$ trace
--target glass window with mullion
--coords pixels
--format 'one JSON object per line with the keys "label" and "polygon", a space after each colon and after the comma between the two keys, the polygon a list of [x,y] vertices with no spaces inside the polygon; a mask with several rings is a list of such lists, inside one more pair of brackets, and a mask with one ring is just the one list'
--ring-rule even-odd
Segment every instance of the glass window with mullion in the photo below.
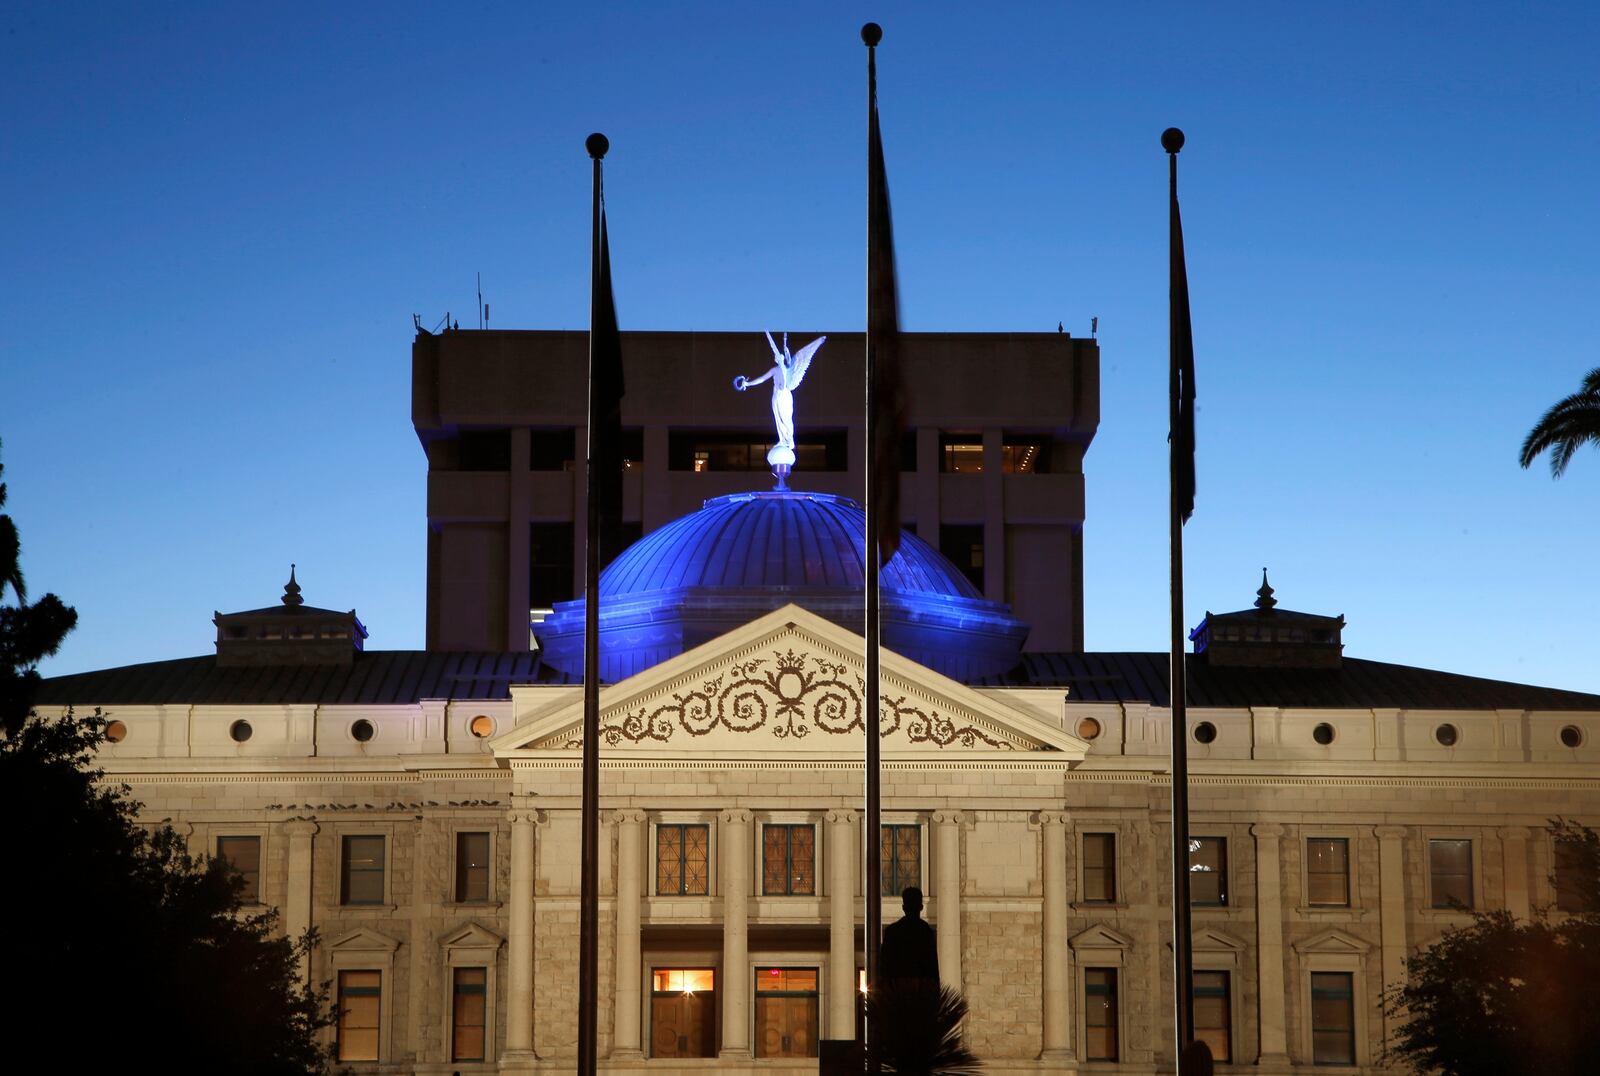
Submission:
{"label": "glass window with mullion", "polygon": [[342,1061],[379,1061],[379,1045],[381,1002],[381,971],[342,971],[338,973],[338,1020],[336,1032],[336,1059]]}
{"label": "glass window with mullion", "polygon": [[1306,865],[1307,905],[1350,906],[1349,859],[1349,840],[1344,838],[1311,837],[1306,840]]}
{"label": "glass window with mullion", "polygon": [[1222,907],[1228,905],[1226,838],[1218,837],[1199,837],[1189,839],[1189,879],[1191,903],[1196,906]]}
{"label": "glass window with mullion", "polygon": [[463,903],[488,902],[490,895],[490,834],[486,832],[459,832],[457,836],[456,859],[455,901]]}
{"label": "glass window with mullion", "polygon": [[1313,1064],[1351,1065],[1355,1063],[1353,977],[1351,973],[1329,973],[1313,972],[1311,978]]}
{"label": "glass window with mullion", "polygon": [[656,894],[683,896],[708,895],[709,877],[709,826],[702,824],[663,824],[656,826],[657,847],[656,866]]}
{"label": "glass window with mullion", "polygon": [[1089,1061],[1115,1061],[1119,1059],[1118,1033],[1117,968],[1086,968],[1084,972],[1085,992],[1085,1059]]}
{"label": "glass window with mullion", "polygon": [[452,1052],[452,1061],[484,1061],[486,1047],[486,1003],[487,969],[483,967],[458,967],[453,970]]}
{"label": "glass window with mullion", "polygon": [[239,895],[241,902],[249,904],[258,903],[260,895],[259,885],[261,852],[261,840],[259,836],[219,836],[217,840],[217,857],[225,862],[242,880]]}
{"label": "glass window with mullion", "polygon": [[1472,841],[1465,839],[1430,839],[1428,843],[1431,901],[1431,907],[1471,909],[1473,905]]}
{"label": "glass window with mullion", "polygon": [[763,828],[763,895],[814,895],[816,890],[815,881],[815,867],[814,826],[807,824],[765,824]]}
{"label": "glass window with mullion", "polygon": [[920,826],[913,824],[882,825],[880,840],[880,892],[883,896],[900,897],[907,887],[921,887]]}
{"label": "glass window with mullion", "polygon": [[385,837],[378,835],[344,836],[342,844],[342,866],[341,903],[346,905],[383,904],[385,899],[384,884]]}
{"label": "glass window with mullion", "polygon": [[1208,1043],[1213,1060],[1221,1062],[1231,1062],[1231,1012],[1228,971],[1194,971],[1193,976],[1193,1018],[1196,1039]]}
{"label": "glass window with mullion", "polygon": [[1087,903],[1114,903],[1117,897],[1116,846],[1115,835],[1111,833],[1085,833],[1082,840],[1083,856],[1082,869],[1083,901]]}

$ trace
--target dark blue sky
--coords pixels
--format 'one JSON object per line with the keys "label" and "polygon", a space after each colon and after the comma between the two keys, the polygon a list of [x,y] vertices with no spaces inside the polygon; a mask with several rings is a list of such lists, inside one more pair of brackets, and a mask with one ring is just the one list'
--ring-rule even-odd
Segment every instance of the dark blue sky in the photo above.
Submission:
{"label": "dark blue sky", "polygon": [[856,33],[867,17],[884,24],[880,94],[900,256],[904,324],[916,330],[1102,330],[1103,426],[1088,456],[1087,593],[1090,649],[1162,649],[1165,638],[1165,164],[1158,133],[1176,123],[1190,138],[1181,160],[1200,384],[1199,500],[1188,534],[1188,617],[1248,606],[1266,564],[1285,607],[1347,615],[1347,654],[1600,692],[1596,644],[1600,452],[1585,452],[1560,483],[1515,464],[1521,436],[1596,364],[1600,154],[1595,5],[1406,4],[1252,5],[1016,5],[994,15],[969,4],[639,5],[556,13],[514,5],[37,5],[3,14],[0,306],[4,458],[30,582],[77,605],[81,625],[47,673],[209,652],[211,612],[274,602],[292,559],[311,603],[359,610],[378,649],[422,644],[425,462],[408,423],[410,315],[472,323],[474,273],[481,271],[496,327],[581,328],[587,321],[588,167],[582,139],[597,128],[612,138],[607,184],[620,318],[625,328],[850,330],[863,326],[864,52]]}

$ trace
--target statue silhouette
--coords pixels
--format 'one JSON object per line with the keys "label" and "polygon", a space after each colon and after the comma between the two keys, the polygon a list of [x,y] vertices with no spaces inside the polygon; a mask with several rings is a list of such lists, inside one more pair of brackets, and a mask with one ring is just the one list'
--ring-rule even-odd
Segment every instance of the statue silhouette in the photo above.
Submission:
{"label": "statue silhouette", "polygon": [[888,987],[930,987],[937,992],[940,982],[935,930],[921,918],[923,895],[919,887],[906,887],[902,893],[904,917],[885,928],[880,953],[880,975]]}

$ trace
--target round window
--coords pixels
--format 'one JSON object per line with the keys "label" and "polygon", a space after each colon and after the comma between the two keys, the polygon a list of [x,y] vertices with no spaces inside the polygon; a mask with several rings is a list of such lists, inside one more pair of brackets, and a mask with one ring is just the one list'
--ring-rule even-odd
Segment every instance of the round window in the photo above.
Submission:
{"label": "round window", "polygon": [[1094,740],[1102,733],[1102,725],[1096,718],[1086,717],[1080,720],[1077,725],[1077,735],[1083,740]]}
{"label": "round window", "polygon": [[127,727],[121,720],[112,720],[107,723],[104,733],[106,741],[112,743],[120,743],[127,737]]}
{"label": "round window", "polygon": [[352,723],[350,730],[352,736],[357,742],[365,743],[371,740],[375,733],[375,728],[369,720],[360,719]]}
{"label": "round window", "polygon": [[495,722],[493,718],[487,715],[477,715],[470,720],[468,728],[472,736],[482,739],[492,736],[495,730]]}
{"label": "round window", "polygon": [[1457,743],[1459,734],[1457,728],[1453,724],[1446,723],[1438,726],[1435,731],[1435,739],[1441,746],[1452,747]]}
{"label": "round window", "polygon": [[243,743],[249,740],[253,734],[253,730],[249,722],[244,720],[239,720],[232,723],[229,730],[230,738],[237,743]]}
{"label": "round window", "polygon": [[1335,738],[1335,729],[1331,724],[1324,722],[1316,725],[1311,732],[1315,742],[1324,746],[1332,743]]}
{"label": "round window", "polygon": [[1568,748],[1575,748],[1581,746],[1585,740],[1582,729],[1574,725],[1567,725],[1561,729],[1559,735],[1561,743]]}
{"label": "round window", "polygon": [[1210,744],[1216,739],[1217,731],[1213,723],[1205,720],[1196,724],[1193,730],[1193,737],[1199,744]]}

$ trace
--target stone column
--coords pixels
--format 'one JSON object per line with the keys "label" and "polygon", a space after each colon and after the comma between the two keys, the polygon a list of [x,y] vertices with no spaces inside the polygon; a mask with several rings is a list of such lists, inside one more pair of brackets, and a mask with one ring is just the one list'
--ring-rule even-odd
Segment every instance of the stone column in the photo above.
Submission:
{"label": "stone column", "polygon": [[[1404,961],[1406,950],[1406,904],[1404,896],[1404,872],[1403,843],[1407,830],[1401,826],[1378,826],[1373,829],[1379,841],[1380,892],[1381,982],[1380,991],[1405,979]],[[1395,1032],[1404,1021],[1385,1011],[1384,1018],[1385,1043],[1391,1043]]]}
{"label": "stone column", "polygon": [[1528,842],[1530,834],[1527,827],[1514,826],[1498,829],[1498,835],[1502,842],[1506,910],[1519,919],[1526,919],[1530,916],[1531,904],[1528,881]]}
{"label": "stone column", "polygon": [[1041,1061],[1070,1061],[1075,1059],[1071,1046],[1071,991],[1068,979],[1066,838],[1069,815],[1063,811],[1041,811],[1038,815],[1041,835],[1043,883],[1042,977],[1043,1025]]}
{"label": "stone column", "polygon": [[642,810],[628,809],[614,812],[612,819],[618,827],[618,864],[616,890],[616,953],[614,1027],[612,1059],[633,1059],[642,1057],[640,1037],[641,991],[641,952],[640,909],[643,892],[643,856],[646,815]]}
{"label": "stone column", "polygon": [[722,998],[722,1044],[719,1057],[745,1059],[751,1056],[749,1041],[749,1011],[752,986],[748,974],[748,900],[750,892],[752,812],[735,809],[721,812],[718,851],[721,862],[721,893],[724,912],[722,982],[717,986]]}
{"label": "stone column", "polygon": [[940,811],[933,813],[931,820],[934,826],[935,884],[935,902],[937,934],[937,951],[941,978],[944,984],[959,992],[962,988],[962,913],[961,900],[960,829],[966,817],[961,811]]}
{"label": "stone column", "polygon": [[1259,996],[1260,1000],[1258,1064],[1288,1064],[1287,1041],[1282,882],[1280,860],[1280,841],[1285,829],[1278,823],[1257,823],[1251,827],[1255,840],[1257,867],[1257,944]]}
{"label": "stone column", "polygon": [[539,822],[538,811],[524,803],[513,807],[508,813],[511,829],[511,848],[505,1055],[501,1058],[502,1072],[509,1066],[530,1068],[533,1058],[534,889],[535,869],[535,829]]}
{"label": "stone column", "polygon": [[827,1036],[832,1039],[845,1039],[854,1037],[857,988],[854,941],[856,876],[862,850],[856,826],[857,813],[849,810],[833,810],[826,813],[829,899],[829,996]]}
{"label": "stone column", "polygon": [[[283,919],[286,935],[291,942],[297,941],[312,924],[313,889],[313,860],[314,838],[319,829],[316,823],[308,819],[296,818],[287,823],[285,829],[289,839],[287,862],[287,893]],[[302,977],[309,975],[308,961],[304,957],[299,963]]]}

